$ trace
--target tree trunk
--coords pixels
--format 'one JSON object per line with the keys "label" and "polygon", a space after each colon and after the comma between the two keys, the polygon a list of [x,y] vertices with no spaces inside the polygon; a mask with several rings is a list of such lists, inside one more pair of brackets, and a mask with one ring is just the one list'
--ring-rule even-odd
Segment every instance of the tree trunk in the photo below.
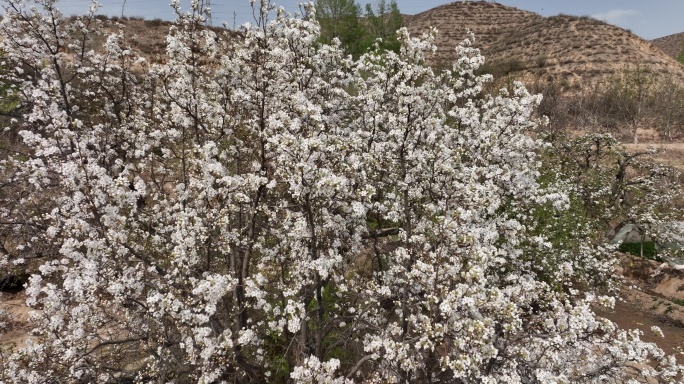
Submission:
{"label": "tree trunk", "polygon": [[638,144],[638,128],[636,127],[634,128],[633,137],[633,144]]}

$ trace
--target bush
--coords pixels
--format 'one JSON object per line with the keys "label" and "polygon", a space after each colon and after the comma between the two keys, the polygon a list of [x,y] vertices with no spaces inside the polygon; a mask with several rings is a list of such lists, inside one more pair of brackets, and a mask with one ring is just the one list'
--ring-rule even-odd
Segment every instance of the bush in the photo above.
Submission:
{"label": "bush", "polygon": [[502,77],[525,69],[525,63],[521,60],[517,58],[512,58],[499,62],[485,64],[478,69],[478,74],[490,74],[496,78],[500,78]]}
{"label": "bush", "polygon": [[154,18],[154,19],[147,21],[147,25],[154,27],[158,27],[164,24],[165,22],[165,21],[159,18]]}
{"label": "bush", "polygon": [[620,252],[628,253],[640,257],[642,249],[642,243],[643,245],[643,257],[648,259],[657,261],[661,262],[663,261],[658,255],[656,243],[651,241],[641,243],[637,242],[633,243],[623,243],[618,247]]}

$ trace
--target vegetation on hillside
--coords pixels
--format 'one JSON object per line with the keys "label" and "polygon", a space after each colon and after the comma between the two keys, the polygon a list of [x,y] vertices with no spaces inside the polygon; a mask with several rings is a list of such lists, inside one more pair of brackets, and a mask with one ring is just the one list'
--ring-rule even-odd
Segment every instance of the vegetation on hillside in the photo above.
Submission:
{"label": "vegetation on hillside", "polygon": [[396,31],[402,27],[402,17],[395,0],[379,0],[374,4],[366,3],[365,12],[362,18],[361,6],[353,0],[317,0],[315,4],[316,8],[316,18],[321,28],[321,42],[328,44],[332,43],[334,39],[338,39],[345,50],[356,58],[377,45],[379,49],[399,52],[400,44],[397,38]]}

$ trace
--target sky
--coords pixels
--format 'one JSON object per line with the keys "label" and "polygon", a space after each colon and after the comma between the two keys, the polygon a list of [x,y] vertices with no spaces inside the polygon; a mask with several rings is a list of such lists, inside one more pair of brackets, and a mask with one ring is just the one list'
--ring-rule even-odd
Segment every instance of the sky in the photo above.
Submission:
{"label": "sky", "polygon": [[[500,0],[499,3],[547,16],[552,16],[561,13],[580,16],[591,16],[629,30],[645,39],[652,39],[676,33],[684,32],[684,0],[678,0],[508,0]],[[169,20],[175,18],[169,0],[99,0],[102,5],[100,12],[109,15],[122,15],[131,16],[141,16],[147,19],[161,18]],[[212,10],[212,24],[219,26],[224,22],[231,28],[248,21],[253,21],[252,11],[249,0],[203,0],[210,2]],[[406,14],[416,14],[437,6],[449,3],[449,0],[397,0],[400,11]],[[90,2],[89,0],[62,0],[57,4],[65,15],[82,14]],[[275,3],[284,7],[291,13],[298,10],[297,4],[303,0],[275,0]],[[188,7],[190,0],[180,0],[182,6]],[[376,0],[356,0],[363,5]]]}

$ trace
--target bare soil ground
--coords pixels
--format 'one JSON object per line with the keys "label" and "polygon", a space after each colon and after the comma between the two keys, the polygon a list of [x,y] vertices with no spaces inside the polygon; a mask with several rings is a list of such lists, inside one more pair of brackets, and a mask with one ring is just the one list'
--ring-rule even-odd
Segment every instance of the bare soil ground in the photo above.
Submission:
{"label": "bare soil ground", "polygon": [[435,41],[438,50],[435,55],[428,58],[428,62],[439,67],[452,63],[457,57],[456,46],[467,37],[468,29],[475,34],[475,46],[481,49],[487,60],[487,66],[499,68],[528,84],[537,82],[565,84],[566,91],[603,83],[626,68],[638,63],[642,68],[673,81],[684,82],[684,69],[676,60],[661,49],[662,45],[647,41],[622,28],[592,18],[563,15],[548,17],[495,3],[468,1],[462,1],[443,5],[405,19],[405,24],[411,34],[417,36],[428,31],[430,27],[436,27],[439,32]]}
{"label": "bare soil ground", "polygon": [[639,152],[648,150],[650,146],[658,149],[658,153],[654,156],[654,160],[660,163],[674,168],[680,171],[684,171],[684,142],[658,143],[653,143],[645,142],[647,143],[631,144],[625,144],[625,147],[631,152]]}
{"label": "bare soil ground", "polygon": [[[624,278],[623,286],[619,295],[621,300],[617,302],[613,310],[598,310],[599,315],[603,316],[613,321],[624,329],[638,329],[642,331],[644,340],[655,343],[665,351],[677,355],[679,361],[684,361],[684,271],[672,268],[666,263],[661,263],[626,254],[620,254],[618,271]],[[663,332],[664,337],[660,337],[651,330],[651,326],[659,326]]]}
{"label": "bare soil ground", "polygon": [[0,310],[8,312],[11,316],[5,327],[0,335],[0,348],[14,344],[18,345],[23,343],[28,337],[28,320],[30,311],[25,302],[26,296],[24,292],[16,293],[0,293]]}
{"label": "bare soil ground", "polygon": [[[679,362],[683,359],[682,349],[684,348],[684,328],[677,324],[673,324],[666,316],[661,316],[645,310],[638,304],[628,299],[629,300],[616,302],[614,309],[610,310],[597,310],[599,315],[609,319],[617,324],[624,329],[638,329],[642,331],[642,340],[655,343],[668,354],[676,354]],[[663,331],[663,338],[655,334],[651,329],[653,326],[657,326]],[[648,302],[652,297],[645,293],[631,292],[630,295],[643,295],[644,301]]]}

